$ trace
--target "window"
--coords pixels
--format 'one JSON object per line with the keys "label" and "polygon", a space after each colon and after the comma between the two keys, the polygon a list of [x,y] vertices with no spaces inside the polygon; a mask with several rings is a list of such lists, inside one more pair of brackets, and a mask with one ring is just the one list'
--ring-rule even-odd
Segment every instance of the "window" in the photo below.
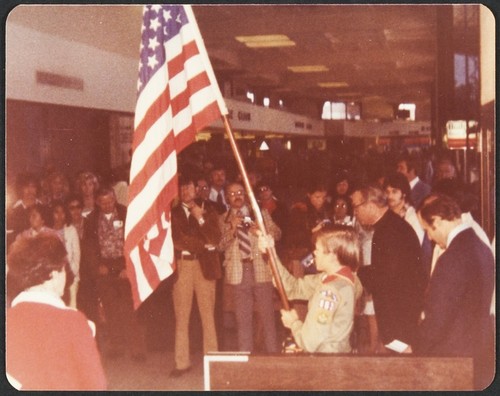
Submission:
{"label": "window", "polygon": [[346,120],[346,104],[343,102],[332,102],[326,101],[323,106],[322,119],[342,120]]}
{"label": "window", "polygon": [[250,101],[252,103],[254,103],[255,97],[253,93],[249,91],[247,91],[246,96]]}
{"label": "window", "polygon": [[323,106],[323,110],[321,118],[324,119],[331,119],[331,104],[328,100],[327,102],[325,102]]}
{"label": "window", "polygon": [[360,120],[361,118],[361,107],[359,103],[353,102],[351,102],[347,104],[347,120]]}
{"label": "window", "polygon": [[406,118],[413,121],[415,120],[415,117],[416,105],[412,103],[401,103],[403,104],[399,104],[398,109],[399,111],[403,110],[404,111],[405,110],[409,112],[409,118]]}
{"label": "window", "polygon": [[269,107],[270,103],[270,99],[268,97],[264,97],[263,100],[263,104],[265,107]]}

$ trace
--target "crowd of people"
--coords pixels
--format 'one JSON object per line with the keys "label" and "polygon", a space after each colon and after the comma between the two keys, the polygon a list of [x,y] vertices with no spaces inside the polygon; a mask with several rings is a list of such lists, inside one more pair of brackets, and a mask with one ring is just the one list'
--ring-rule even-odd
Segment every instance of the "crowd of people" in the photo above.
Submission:
{"label": "crowd of people", "polygon": [[[287,348],[279,336],[288,330],[293,337],[295,351],[371,354],[410,353],[427,356],[474,356],[476,387],[485,387],[492,378],[494,293],[494,263],[492,242],[477,222],[479,196],[462,182],[450,156],[434,159],[404,153],[381,157],[373,153],[356,162],[348,155],[327,164],[312,155],[307,176],[293,179],[285,174],[282,161],[261,161],[265,166],[251,166],[247,174],[268,234],[263,235],[240,174],[232,163],[187,151],[179,158],[179,193],[170,210],[176,266],[172,295],[175,318],[175,368],[169,375],[179,377],[191,369],[189,321],[195,295],[201,320],[204,353],[219,351],[220,330],[215,314],[217,305],[234,314],[238,351],[276,353]],[[126,184],[108,185],[92,172],[79,172],[72,180],[56,169],[41,179],[33,174],[20,174],[17,183],[18,201],[7,210],[7,329],[7,374],[21,389],[40,389],[39,385],[58,389],[92,389],[106,386],[100,371],[95,384],[82,384],[73,372],[75,383],[39,384],[26,373],[46,359],[25,357],[41,352],[36,348],[27,348],[25,339],[14,337],[26,315],[42,315],[41,306],[31,314],[23,303],[42,304],[47,298],[31,291],[46,288],[39,285],[50,284],[53,309],[69,309],[67,322],[79,322],[74,337],[93,337],[74,310],[80,310],[91,323],[106,324],[106,351],[99,344],[99,350],[112,358],[129,352],[132,359],[140,362],[147,358],[144,330],[134,311],[123,251],[126,210]],[[275,248],[279,259],[277,265],[292,310],[281,310],[281,323],[277,319],[278,298],[267,256],[269,248]],[[44,267],[43,275],[27,285],[29,266]],[[23,256],[23,250],[35,250],[42,261]],[[67,254],[64,260],[42,247],[60,252],[59,242]],[[89,350],[97,367],[101,367],[94,345]],[[256,333],[263,335],[259,346]]]}

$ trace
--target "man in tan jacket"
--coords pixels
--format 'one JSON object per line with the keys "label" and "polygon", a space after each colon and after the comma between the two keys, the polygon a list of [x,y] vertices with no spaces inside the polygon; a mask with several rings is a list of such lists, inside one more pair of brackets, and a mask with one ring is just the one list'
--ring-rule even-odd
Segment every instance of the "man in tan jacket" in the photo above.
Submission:
{"label": "man in tan jacket", "polygon": [[[264,339],[267,352],[272,353],[278,350],[273,304],[273,297],[272,274],[269,266],[265,261],[258,247],[257,227],[252,218],[252,214],[245,200],[245,192],[243,186],[238,183],[230,183],[226,188],[226,198],[231,208],[219,217],[219,226],[222,233],[222,237],[218,247],[224,254],[225,282],[231,289],[237,324],[238,340],[238,347],[240,351],[252,352],[254,347],[253,342],[253,319],[254,303],[263,324]],[[276,239],[281,238],[281,232],[277,225],[273,222],[267,210],[263,210],[262,214],[267,231]]]}

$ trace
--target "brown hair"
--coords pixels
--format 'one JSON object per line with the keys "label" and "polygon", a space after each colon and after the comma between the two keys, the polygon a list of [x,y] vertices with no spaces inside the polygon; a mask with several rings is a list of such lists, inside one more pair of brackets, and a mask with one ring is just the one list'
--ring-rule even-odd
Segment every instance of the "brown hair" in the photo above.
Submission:
{"label": "brown hair", "polygon": [[422,202],[417,211],[425,222],[433,226],[435,216],[441,217],[443,220],[452,221],[460,218],[462,213],[458,204],[455,200],[448,196],[443,194],[433,193]]}
{"label": "brown hair", "polygon": [[326,253],[335,253],[341,265],[348,266],[354,271],[356,271],[359,265],[360,257],[360,245],[358,237],[352,226],[343,225],[328,225],[313,234],[312,241],[314,246],[318,241]]}
{"label": "brown hair", "polygon": [[7,260],[9,274],[16,279],[23,290],[43,283],[51,278],[51,274],[54,270],[61,271],[64,267],[69,268],[66,249],[63,243],[57,236],[42,233],[37,236],[32,238],[21,238],[15,241],[9,254]]}

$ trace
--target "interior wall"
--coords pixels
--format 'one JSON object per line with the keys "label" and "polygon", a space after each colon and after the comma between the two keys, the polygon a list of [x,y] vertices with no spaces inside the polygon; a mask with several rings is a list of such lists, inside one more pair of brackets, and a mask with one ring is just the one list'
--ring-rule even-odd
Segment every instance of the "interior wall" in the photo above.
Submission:
{"label": "interior wall", "polygon": [[[136,96],[136,90],[138,59],[132,59],[107,52],[82,44],[66,40],[30,29],[23,26],[7,22],[6,27],[6,98],[27,101],[130,112],[134,111]],[[42,71],[83,80],[83,90],[64,88],[40,84],[36,82],[36,71]]]}
{"label": "interior wall", "polygon": [[22,172],[30,172],[41,175],[47,167],[52,166],[64,172],[69,177],[73,177],[79,170],[89,170],[106,177],[109,173],[110,165],[110,148],[109,125],[110,112],[98,110],[19,101],[8,100],[6,106],[6,162],[7,188],[11,191],[18,174]]}

